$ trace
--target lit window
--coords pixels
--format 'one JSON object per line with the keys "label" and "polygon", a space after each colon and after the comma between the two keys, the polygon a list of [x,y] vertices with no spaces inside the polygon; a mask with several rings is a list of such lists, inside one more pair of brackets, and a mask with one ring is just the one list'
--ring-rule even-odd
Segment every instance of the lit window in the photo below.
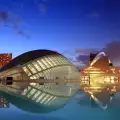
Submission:
{"label": "lit window", "polygon": [[38,64],[44,69],[46,69],[46,66],[39,60],[37,60]]}
{"label": "lit window", "polygon": [[48,57],[48,58],[54,65],[58,65],[54,62],[53,58],[54,57]]}
{"label": "lit window", "polygon": [[59,62],[57,57],[55,55],[53,58],[56,64],[59,65]]}
{"label": "lit window", "polygon": [[37,62],[33,62],[33,64],[38,71],[41,71],[41,69]]}
{"label": "lit window", "polygon": [[49,63],[50,67],[51,66],[55,65],[47,58],[44,59]]}
{"label": "lit window", "polygon": [[32,75],[33,79],[37,79],[37,78],[34,74],[33,77]]}
{"label": "lit window", "polygon": [[41,71],[40,73],[38,73],[40,77],[44,77],[44,75]]}
{"label": "lit window", "polygon": [[28,65],[28,66],[30,70],[31,70],[33,74],[37,72],[33,65],[31,64]]}
{"label": "lit window", "polygon": [[30,79],[34,79],[34,77],[30,77]]}
{"label": "lit window", "polygon": [[25,67],[23,67],[23,69],[28,76],[32,75],[29,70]]}
{"label": "lit window", "polygon": [[30,83],[31,86],[36,86],[38,84],[36,83]]}
{"label": "lit window", "polygon": [[41,59],[41,60],[48,69],[49,67],[49,66],[45,60],[46,59]]}

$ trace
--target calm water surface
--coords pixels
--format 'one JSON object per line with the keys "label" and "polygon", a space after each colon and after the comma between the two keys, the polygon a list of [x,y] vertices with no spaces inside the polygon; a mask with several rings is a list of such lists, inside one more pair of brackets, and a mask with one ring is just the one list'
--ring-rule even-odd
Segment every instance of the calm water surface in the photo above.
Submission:
{"label": "calm water surface", "polygon": [[[41,113],[39,114],[27,112],[22,110],[18,108],[14,105],[10,103],[9,104],[9,108],[0,108],[0,120],[9,120],[7,119],[14,120],[119,120],[120,118],[120,93],[116,93],[116,94],[111,104],[109,104],[107,109],[105,110],[102,109],[95,104],[91,102],[87,95],[83,94],[81,95],[79,92],[79,97],[74,97],[65,107],[49,113]],[[5,95],[0,95],[3,96]]]}

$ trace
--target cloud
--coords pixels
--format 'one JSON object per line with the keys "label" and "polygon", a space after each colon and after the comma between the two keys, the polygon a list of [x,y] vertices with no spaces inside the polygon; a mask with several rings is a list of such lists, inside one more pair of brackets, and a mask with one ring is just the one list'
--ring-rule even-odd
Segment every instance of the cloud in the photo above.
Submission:
{"label": "cloud", "polygon": [[46,5],[45,5],[41,3],[40,2],[39,7],[40,11],[43,13],[44,13],[48,10],[47,9]]}
{"label": "cloud", "polygon": [[104,45],[104,47],[100,49],[94,48],[79,49],[73,50],[65,50],[62,54],[68,58],[76,67],[80,68],[87,64],[89,60],[89,54],[92,53],[98,54],[100,52],[105,52],[109,58],[113,63],[113,65],[118,66],[120,66],[120,41],[114,41],[110,42]]}
{"label": "cloud", "polygon": [[112,62],[113,60],[113,64],[116,63],[118,63],[119,62],[120,64],[120,41],[112,41],[114,42],[107,43],[104,48],[103,48],[100,50],[106,52],[106,53],[109,57]]}
{"label": "cloud", "polygon": [[28,39],[29,38],[31,37],[27,37],[29,36],[22,30],[20,28],[21,19],[17,18],[19,17],[14,17],[16,16],[7,11],[0,11],[0,22],[1,20],[3,24],[5,27],[9,27],[7,26],[12,25],[13,29],[17,32],[16,33]]}
{"label": "cloud", "polygon": [[89,17],[96,17],[96,18],[100,17],[100,14],[97,12],[92,12],[86,15]]}
{"label": "cloud", "polygon": [[35,0],[36,5],[38,6],[38,10],[42,13],[44,13],[42,14],[46,13],[47,9],[47,4],[46,6],[47,0]]}
{"label": "cloud", "polygon": [[87,64],[89,59],[89,55],[78,55],[76,58],[76,60],[83,63],[83,64]]}
{"label": "cloud", "polygon": [[95,53],[99,51],[95,48],[88,48],[86,49],[76,49],[75,52],[77,54],[90,54],[91,52]]}
{"label": "cloud", "polygon": [[105,52],[109,58],[113,63],[115,65],[119,65],[120,67],[120,41],[115,41],[108,43],[104,45],[104,47],[100,49],[94,48],[95,49],[91,48],[92,49],[88,48],[84,49],[78,49],[74,51],[78,54],[77,55],[76,60],[79,61],[83,62],[84,64],[88,64],[87,63],[89,59],[89,55],[90,53],[94,53]]}

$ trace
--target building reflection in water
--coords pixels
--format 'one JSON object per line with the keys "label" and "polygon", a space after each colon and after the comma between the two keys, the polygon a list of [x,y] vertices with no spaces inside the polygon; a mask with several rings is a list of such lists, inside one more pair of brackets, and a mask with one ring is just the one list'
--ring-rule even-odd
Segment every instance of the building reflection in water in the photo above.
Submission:
{"label": "building reflection in water", "polygon": [[[84,106],[89,106],[93,108],[97,108],[95,107],[102,108],[104,110],[108,109],[110,105],[114,103],[112,103],[114,100],[114,96],[115,98],[116,90],[114,86],[113,89],[109,90],[111,89],[107,89],[101,92],[93,92],[93,94],[88,94],[90,93],[86,94],[85,95],[85,96],[79,98],[79,100],[77,97],[77,103]],[[80,94],[82,93],[77,93]]]}
{"label": "building reflection in water", "polygon": [[5,97],[1,95],[0,96],[0,108],[9,108],[9,103]]}
{"label": "building reflection in water", "polygon": [[58,109],[50,108],[46,109],[45,107],[37,105],[38,104],[35,104],[32,102],[28,100],[26,100],[22,98],[7,94],[8,93],[4,93],[0,92],[0,108],[10,108],[10,104],[14,105],[14,106],[23,111],[31,113],[38,113],[36,114],[42,113],[46,113],[54,111],[52,110],[56,110]]}

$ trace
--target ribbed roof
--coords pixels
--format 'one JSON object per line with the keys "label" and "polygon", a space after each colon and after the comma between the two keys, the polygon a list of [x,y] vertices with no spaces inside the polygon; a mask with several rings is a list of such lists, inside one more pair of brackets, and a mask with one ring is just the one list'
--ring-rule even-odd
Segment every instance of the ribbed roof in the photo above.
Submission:
{"label": "ribbed roof", "polygon": [[6,65],[1,68],[0,71],[1,72],[7,69],[9,69],[18,65],[22,65],[30,61],[38,58],[41,57],[48,55],[57,55],[55,54],[60,55],[62,55],[54,51],[49,50],[45,50],[41,49],[43,50],[35,50],[24,53],[18,56],[11,61]]}

